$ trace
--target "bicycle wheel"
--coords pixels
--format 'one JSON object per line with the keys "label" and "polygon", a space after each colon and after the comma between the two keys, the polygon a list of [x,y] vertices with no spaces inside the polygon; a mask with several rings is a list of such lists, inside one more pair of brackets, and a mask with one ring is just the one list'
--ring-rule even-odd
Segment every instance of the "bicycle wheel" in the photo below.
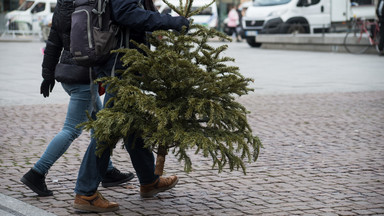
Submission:
{"label": "bicycle wheel", "polygon": [[359,54],[363,53],[370,47],[369,34],[369,33],[360,31],[360,28],[355,28],[346,34],[346,35],[344,39],[344,46],[348,53]]}

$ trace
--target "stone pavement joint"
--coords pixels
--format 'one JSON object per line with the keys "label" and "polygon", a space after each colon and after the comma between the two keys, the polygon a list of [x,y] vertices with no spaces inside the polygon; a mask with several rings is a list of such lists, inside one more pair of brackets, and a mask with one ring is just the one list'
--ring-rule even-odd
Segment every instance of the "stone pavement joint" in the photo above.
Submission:
{"label": "stone pavement joint", "polygon": [[[166,176],[177,174],[180,179],[175,188],[150,199],[142,199],[139,195],[139,184],[137,178],[124,185],[105,189],[100,186],[101,193],[108,199],[120,203],[120,210],[107,215],[295,215],[384,215],[384,91],[370,91],[366,92],[265,95],[251,94],[238,99],[250,112],[248,119],[255,135],[258,135],[264,144],[258,161],[254,163],[247,163],[247,175],[243,175],[241,170],[230,172],[226,169],[221,173],[212,168],[210,159],[189,152],[193,163],[193,170],[190,174],[183,172],[183,163],[171,154],[167,158],[165,166]],[[89,133],[85,132],[74,142],[63,156],[53,166],[47,176],[47,185],[55,194],[50,197],[38,197],[18,181],[22,175],[30,169],[43,153],[47,145],[61,128],[64,121],[67,105],[32,105],[0,107],[0,171],[2,175],[0,186],[1,193],[57,215],[82,215],[72,209],[77,172],[83,155],[89,142]],[[119,145],[112,156],[112,160],[117,168],[123,171],[133,171],[129,156]]]}

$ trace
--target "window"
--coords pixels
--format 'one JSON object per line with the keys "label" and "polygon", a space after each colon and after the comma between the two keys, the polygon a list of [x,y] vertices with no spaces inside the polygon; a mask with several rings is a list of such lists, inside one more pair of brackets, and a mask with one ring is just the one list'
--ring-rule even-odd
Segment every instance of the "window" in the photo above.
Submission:
{"label": "window", "polygon": [[35,13],[41,12],[45,10],[45,5],[47,4],[43,3],[38,3],[32,10],[32,11],[30,12]]}
{"label": "window", "polygon": [[306,7],[309,6],[318,4],[320,1],[321,0],[300,0],[299,2],[298,0],[297,6],[301,7],[304,6]]}
{"label": "window", "polygon": [[253,6],[270,6],[286,4],[290,2],[292,0],[255,0],[253,4],[255,5]]}
{"label": "window", "polygon": [[368,5],[372,5],[374,4],[374,0],[351,0],[351,5],[354,6],[361,6]]}
{"label": "window", "polygon": [[28,10],[34,3],[34,1],[25,1],[18,9],[18,10],[23,11]]}
{"label": "window", "polygon": [[311,5],[314,5],[319,3],[321,1],[319,0],[311,0],[309,1]]}

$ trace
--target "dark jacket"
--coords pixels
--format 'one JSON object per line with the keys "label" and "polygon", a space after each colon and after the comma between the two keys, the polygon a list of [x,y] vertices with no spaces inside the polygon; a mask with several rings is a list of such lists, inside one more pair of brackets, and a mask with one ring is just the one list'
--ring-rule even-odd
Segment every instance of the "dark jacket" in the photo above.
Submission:
{"label": "dark jacket", "polygon": [[380,22],[384,22],[384,0],[379,0],[378,3],[376,10],[376,13],[378,17]]}
{"label": "dark jacket", "polygon": [[[148,10],[144,6],[144,0],[111,0],[112,16],[113,20],[120,26],[124,35],[120,40],[123,40],[123,47],[127,47],[125,44],[125,34],[127,33],[127,29],[129,29],[129,39],[135,41],[139,43],[146,43],[146,32],[152,32],[156,30],[169,30],[167,29],[181,30],[183,25],[189,25],[189,21],[183,17],[173,17],[168,14],[160,14],[160,13]],[[106,64],[102,67],[98,67],[98,72],[101,72],[101,76],[110,75],[111,70],[115,60],[116,54],[110,56],[110,58]],[[117,63],[115,68],[119,69],[123,68],[121,62],[119,61],[120,57],[119,55]],[[133,44],[130,44],[129,47],[134,48]],[[118,47],[120,44],[118,42]]]}
{"label": "dark jacket", "polygon": [[75,65],[75,63],[69,51],[70,48],[71,15],[74,10],[73,0],[58,0],[52,19],[52,25],[44,53],[44,57],[42,65],[42,74],[43,78],[48,80],[55,79],[59,82],[71,84],[86,84],[90,83],[90,79],[89,68]]}

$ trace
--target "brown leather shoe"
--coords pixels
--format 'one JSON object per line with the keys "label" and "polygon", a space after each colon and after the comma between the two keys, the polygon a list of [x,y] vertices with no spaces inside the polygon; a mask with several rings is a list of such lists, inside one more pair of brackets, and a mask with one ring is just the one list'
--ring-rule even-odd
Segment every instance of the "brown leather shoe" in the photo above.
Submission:
{"label": "brown leather shoe", "polygon": [[168,190],[174,187],[178,182],[178,177],[176,176],[170,176],[170,177],[163,178],[165,177],[160,177],[154,182],[150,184],[145,185],[141,185],[140,190],[140,196],[144,198],[147,198],[152,197],[158,193],[161,192]]}
{"label": "brown leather shoe", "polygon": [[85,196],[76,194],[76,195],[73,207],[77,210],[81,211],[94,212],[110,212],[115,211],[119,209],[119,205],[118,204],[114,202],[110,202],[102,196],[100,192],[96,191],[95,195],[89,196]]}

